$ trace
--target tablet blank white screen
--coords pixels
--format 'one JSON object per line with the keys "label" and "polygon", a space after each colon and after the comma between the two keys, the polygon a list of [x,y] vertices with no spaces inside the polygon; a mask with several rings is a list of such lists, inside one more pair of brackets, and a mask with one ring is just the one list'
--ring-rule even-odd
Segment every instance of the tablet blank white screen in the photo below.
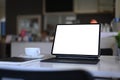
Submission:
{"label": "tablet blank white screen", "polygon": [[77,25],[57,25],[57,28],[54,42],[53,49],[53,54],[64,54],[79,55],[98,55],[99,39],[99,24],[79,24]]}

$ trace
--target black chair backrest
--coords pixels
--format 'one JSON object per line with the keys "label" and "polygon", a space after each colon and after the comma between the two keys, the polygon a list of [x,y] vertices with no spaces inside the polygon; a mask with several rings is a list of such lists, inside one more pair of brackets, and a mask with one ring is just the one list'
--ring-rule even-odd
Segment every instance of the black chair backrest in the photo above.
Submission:
{"label": "black chair backrest", "polygon": [[29,71],[25,70],[27,71],[19,70],[12,70],[4,69],[0,69],[0,80],[6,80],[4,79],[8,78],[12,79],[15,80],[13,79],[18,80],[16,79],[21,80],[94,80],[93,76],[88,71],[80,70],[67,70],[57,71],[59,70],[55,71]]}

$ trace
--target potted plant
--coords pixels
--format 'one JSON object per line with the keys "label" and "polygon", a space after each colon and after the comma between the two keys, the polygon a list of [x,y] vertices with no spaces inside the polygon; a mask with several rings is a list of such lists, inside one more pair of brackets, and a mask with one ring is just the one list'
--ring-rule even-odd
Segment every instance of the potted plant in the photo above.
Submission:
{"label": "potted plant", "polygon": [[115,36],[115,38],[117,43],[117,47],[120,48],[120,33],[119,31],[117,36]]}
{"label": "potted plant", "polygon": [[120,33],[119,31],[117,36],[115,36],[115,37],[117,45],[117,53],[116,56],[117,54],[117,59],[120,59]]}

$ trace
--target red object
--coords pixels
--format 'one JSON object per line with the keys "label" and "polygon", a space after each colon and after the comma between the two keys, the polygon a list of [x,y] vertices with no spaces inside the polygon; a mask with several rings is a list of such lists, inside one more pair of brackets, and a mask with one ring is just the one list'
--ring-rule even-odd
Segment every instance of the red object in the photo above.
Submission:
{"label": "red object", "polygon": [[97,20],[93,19],[91,19],[90,23],[98,23]]}
{"label": "red object", "polygon": [[26,35],[26,30],[24,29],[22,29],[20,34],[22,38],[23,37]]}

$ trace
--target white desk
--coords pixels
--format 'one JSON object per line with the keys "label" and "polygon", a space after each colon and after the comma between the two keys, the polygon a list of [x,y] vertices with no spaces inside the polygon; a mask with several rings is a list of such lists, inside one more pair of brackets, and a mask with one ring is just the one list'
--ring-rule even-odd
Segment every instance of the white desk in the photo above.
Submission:
{"label": "white desk", "polygon": [[87,64],[76,64],[60,63],[54,63],[40,62],[40,59],[32,61],[32,62],[17,64],[11,64],[11,65],[0,63],[0,68],[5,68],[9,69],[7,68],[13,69],[28,70],[38,70],[36,71],[41,70],[58,70],[73,69],[84,69],[89,71],[96,77],[112,78],[120,78],[120,61],[117,61],[115,58],[115,56],[102,56],[100,57],[100,61],[97,65]]}

